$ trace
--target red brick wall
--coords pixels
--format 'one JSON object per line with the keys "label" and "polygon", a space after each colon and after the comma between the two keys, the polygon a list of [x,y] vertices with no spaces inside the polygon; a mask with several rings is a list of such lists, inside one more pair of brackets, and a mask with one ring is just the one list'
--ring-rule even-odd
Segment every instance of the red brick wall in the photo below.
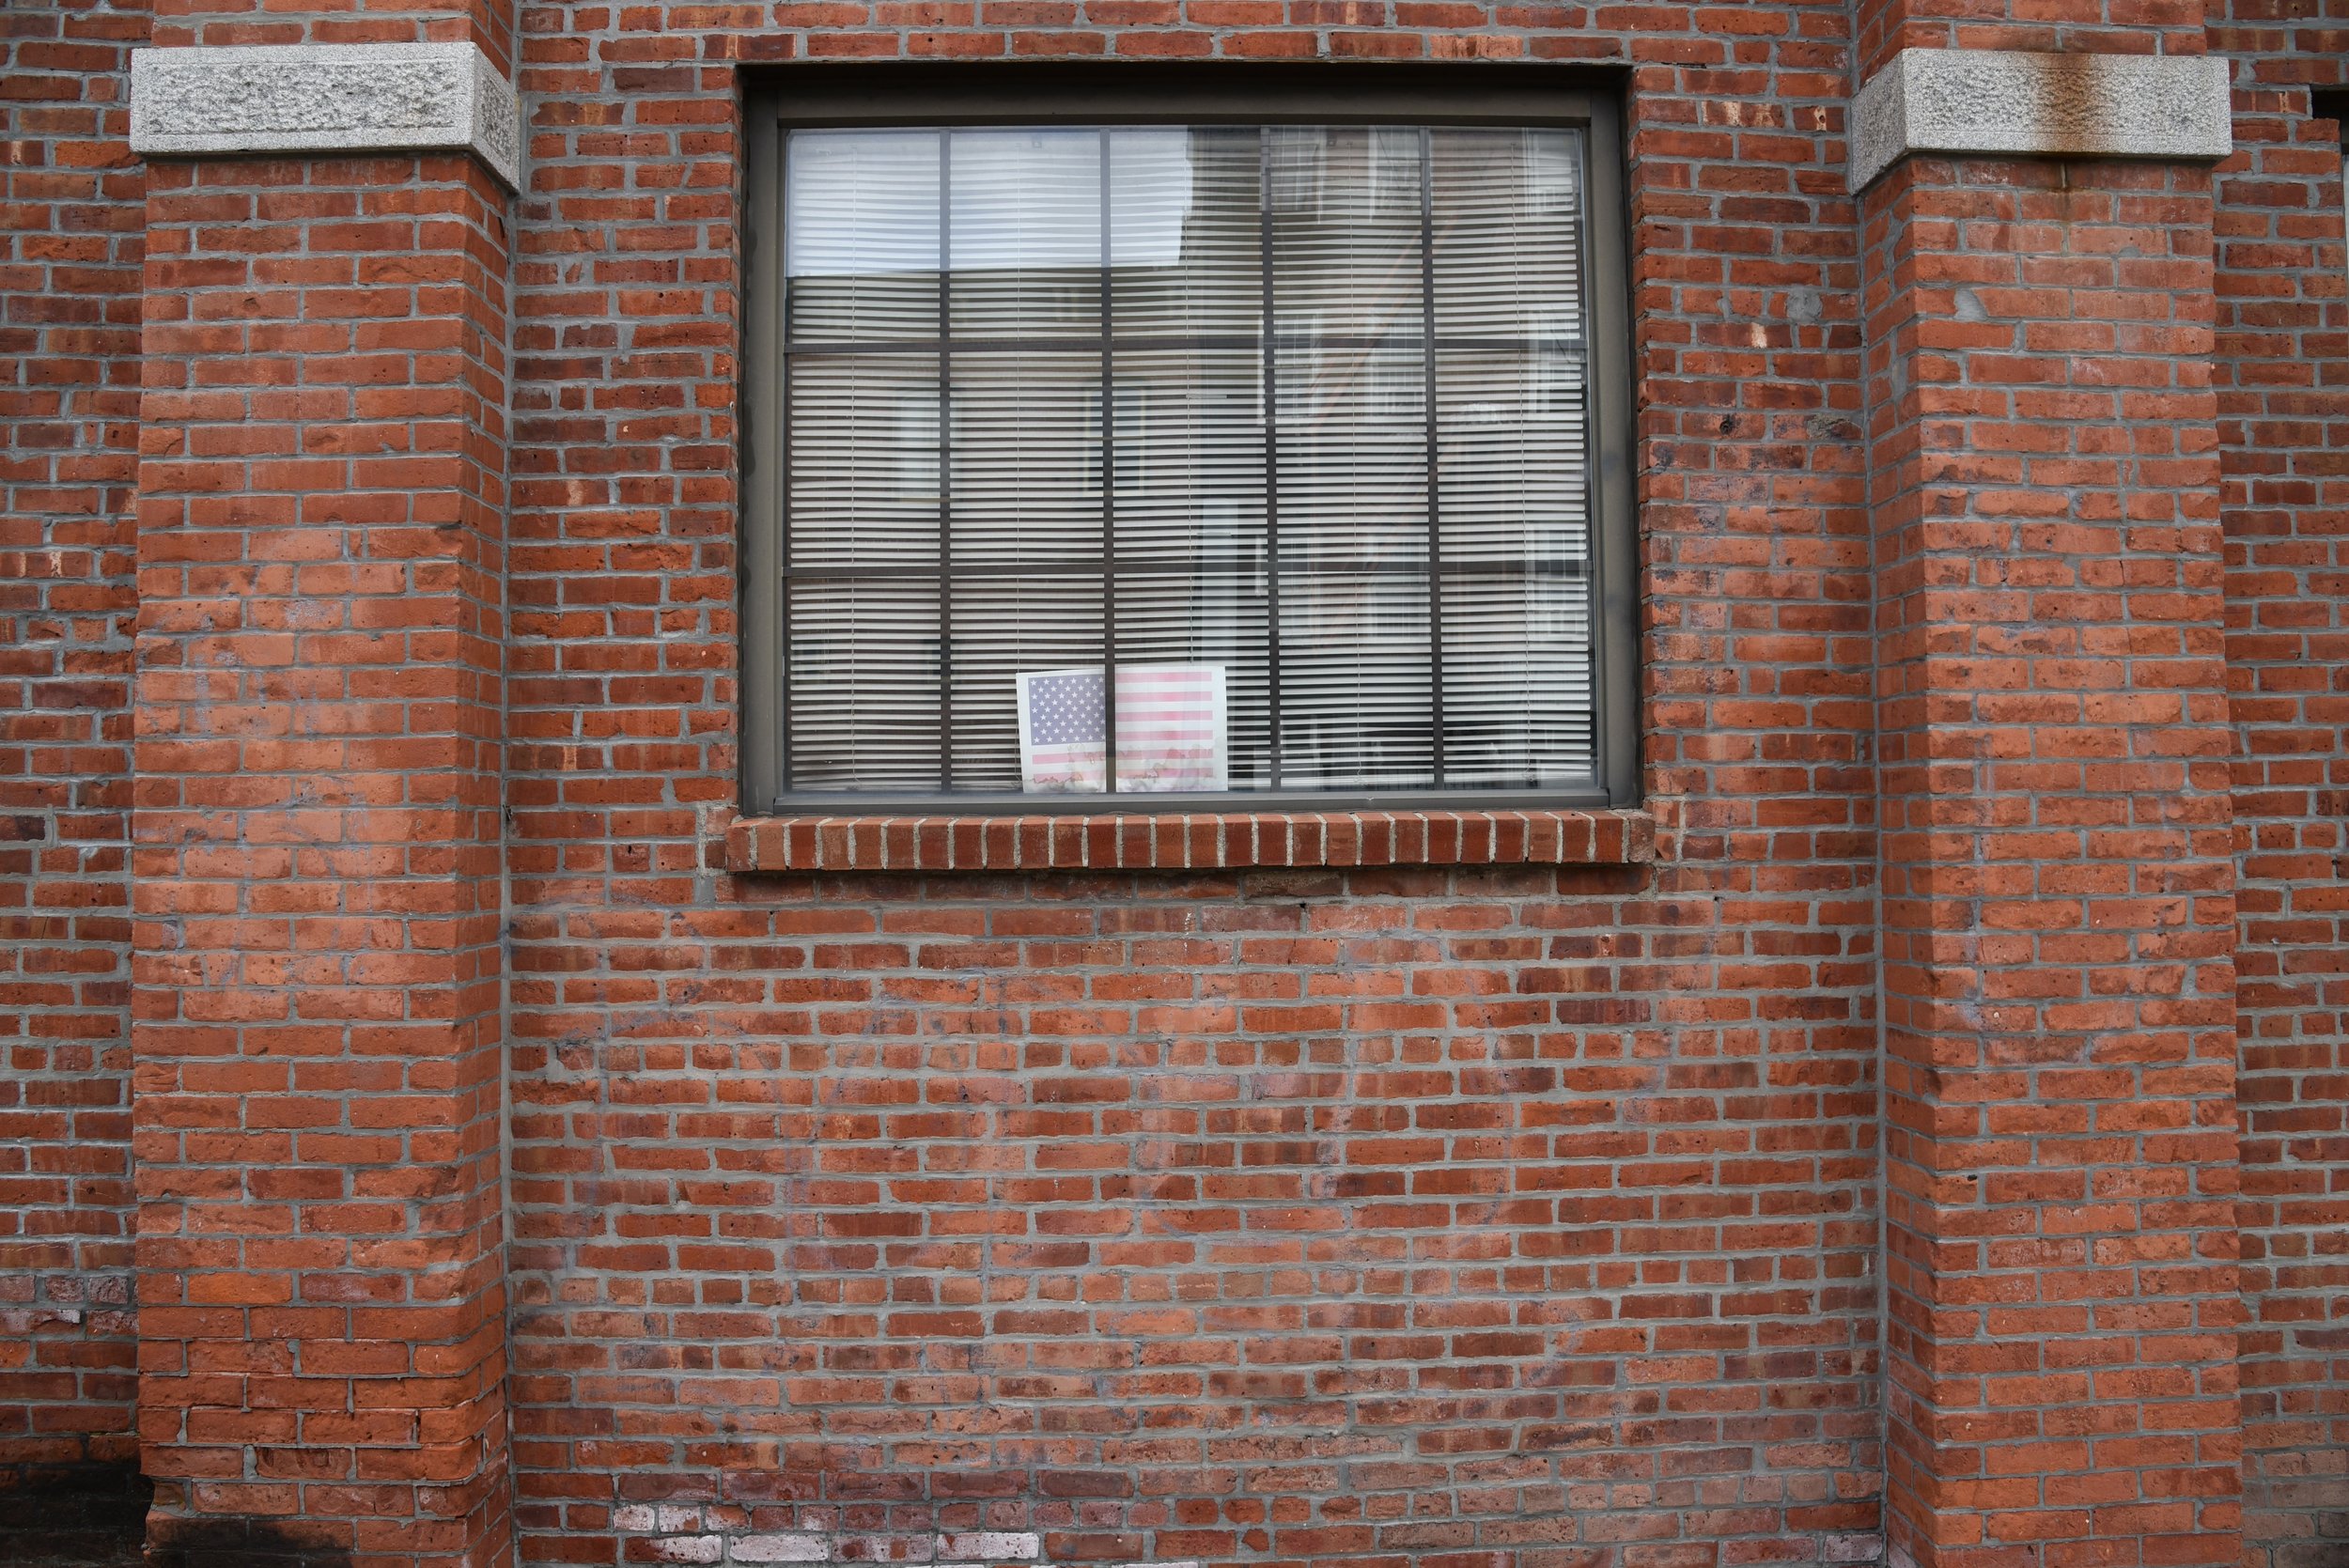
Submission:
{"label": "red brick wall", "polygon": [[134,613],[131,510],[137,427],[137,354],[143,175],[127,147],[127,47],[144,41],[145,17],[138,8],[23,0],[0,14],[0,1479],[19,1466],[124,1461],[132,1454],[128,881],[130,671]]}
{"label": "red brick wall", "polygon": [[[1526,1554],[1650,1544],[1667,1558],[1727,1548],[1797,1561],[1873,1556],[1873,1111],[1866,1032],[1840,1024],[1868,967],[1815,937],[1738,943],[1715,930],[1705,880],[1630,871],[1259,875],[1237,878],[773,884],[704,910],[533,912],[516,973],[517,1452],[527,1556],[552,1561],[601,1554],[581,1535],[810,1531],[911,1538],[973,1530],[1040,1531],[1050,1561]],[[1799,929],[1813,907],[1797,892],[1739,889],[1744,918]],[[1721,986],[1771,974],[1787,997],[1722,997]]]}
{"label": "red brick wall", "polygon": [[2213,48],[2237,55],[2236,152],[2217,179],[2218,399],[2224,460],[2232,719],[2238,739],[2233,808],[2241,862],[2238,964],[2244,1199],[2239,1208],[2247,1323],[2242,1342],[2247,1537],[2258,1568],[2327,1568],[2349,1558],[2349,941],[2342,925],[2349,862],[2349,770],[2342,740],[2349,715],[2340,673],[2349,658],[2343,595],[2349,566],[2349,255],[2344,255],[2341,125],[2311,116],[2307,86],[2349,87],[2349,4],[2332,0],[2282,17],[2239,3],[2213,34]]}
{"label": "red brick wall", "polygon": [[[525,6],[512,35],[531,141],[528,190],[503,203],[456,161],[160,166],[145,565],[142,1098],[149,1467],[172,1513],[307,1517],[383,1562],[493,1560],[504,1537],[496,1341],[502,1316],[517,1540],[529,1562],[1274,1559],[1438,1568],[1873,1561],[1880,1555],[1886,1432],[1874,619],[1902,517],[1870,513],[1862,407],[1862,228],[1842,189],[1843,107],[1859,60],[1899,40],[2098,47],[2099,27],[1979,34],[1918,7],[1422,4],[1418,0],[790,0],[778,6]],[[1180,875],[734,877],[739,154],[742,63],[844,70],[856,57],[1457,57],[1598,62],[1629,81],[1652,866]],[[2197,175],[2076,170],[2059,241],[2202,268],[2138,283],[2184,335],[2128,354],[2164,401],[2126,483],[2039,472],[2030,483],[2168,505],[2062,548],[2084,576],[2118,571],[2174,664],[2173,706],[2098,711],[2110,727],[2187,744],[2175,787],[2132,780],[2137,845],[2015,862],[2126,877],[2138,947],[2077,919],[2011,964],[2131,1015],[2043,1020],[2160,1048],[2072,1099],[2087,1128],[2032,1119],[2035,1090],[1898,1064],[1899,1285],[2049,1277],[2174,1308],[2079,1342],[2127,1348],[2093,1373],[2011,1356],[2065,1325],[1905,1323],[1896,1398],[2025,1414],[1998,1489],[1934,1495],[2002,1550],[1983,1562],[2129,1537],[2139,1560],[2231,1551],[2225,1422],[2232,1017],[2243,1040],[2246,1552],[2261,1568],[2329,1568],[2343,1511],[2336,660],[2342,316],[2336,178],[2295,84],[2345,52],[2325,23],[2217,39],[2274,80],[2240,104],[2248,140],[2215,186]],[[23,69],[52,17],[60,30],[130,25],[107,11],[10,10],[11,200],[42,210],[7,244],[8,550],[37,546],[1,614],[62,627],[0,686],[0,793],[86,869],[9,862],[8,920],[36,897],[120,909],[120,769],[11,751],[22,726],[128,744],[119,693],[46,684],[126,674],[126,342],[81,335],[135,289],[141,191],[117,144],[88,142],[104,74]],[[25,1148],[121,1180],[119,926],[22,952],[71,975],[11,993],[9,1094],[86,1101]],[[35,1184],[8,1286],[31,1301],[123,1267],[121,1192]],[[473,36],[505,57],[496,7],[231,13],[173,7],[164,41]],[[1978,1204],[1917,1225],[1918,1123],[1998,1097],[2000,1241],[1969,1252]],[[389,228],[454,222],[464,238],[421,248],[474,303],[380,309],[322,273],[391,264]],[[0,1434],[120,1431],[128,1390],[45,1371],[0,1388]],[[2211,501],[2224,500],[2241,918],[2225,906]],[[2171,1432],[2115,1471],[2130,1496],[2083,1491],[2062,1430],[2077,1406]],[[2226,489],[2214,489],[2190,380],[2214,233]],[[2131,1212],[2093,1241],[2054,1234],[2076,1196],[2029,1187],[2085,1129],[2098,1201]],[[2036,165],[1990,165],[1939,196],[2037,220],[2054,198]],[[423,375],[382,334],[457,321],[464,365]],[[501,1013],[511,1241],[500,1296],[494,1178]],[[360,389],[458,389],[455,415],[416,406],[359,418]],[[2044,330],[2046,300],[1940,313],[1968,329]],[[1914,243],[2015,264],[2039,229]],[[321,839],[306,799],[260,798],[252,775],[339,792]],[[435,807],[393,831],[362,798],[386,781]],[[506,933],[497,943],[497,761],[504,727]]]}
{"label": "red brick wall", "polygon": [[2209,52],[2205,7],[2198,0],[2136,0],[2129,4],[1983,4],[1978,0],[1858,0],[1860,82],[1869,79],[1900,51],[1906,48],[1998,50],[2039,53],[2199,55]]}
{"label": "red brick wall", "polygon": [[158,47],[439,42],[471,41],[480,46],[502,72],[512,72],[513,0],[434,0],[422,6],[399,0],[276,0],[265,7],[221,0],[152,0],[152,43]]}
{"label": "red brick wall", "polygon": [[[715,1553],[723,1537],[819,1534],[826,1555],[929,1555],[937,1536],[1038,1533],[1046,1560],[1834,1561],[1877,1555],[1872,774],[1851,211],[1834,158],[1849,59],[1839,8],[1776,5],[1719,10],[1168,4],[786,5],[772,30],[754,9],[525,8],[521,30],[533,168],[518,241],[512,788],[516,1457],[527,1561]],[[1252,54],[1352,55],[1598,58],[1630,64],[1649,602],[1649,775],[1667,846],[1657,869],[941,879],[728,877],[706,847],[732,808],[737,133],[731,57]]]}

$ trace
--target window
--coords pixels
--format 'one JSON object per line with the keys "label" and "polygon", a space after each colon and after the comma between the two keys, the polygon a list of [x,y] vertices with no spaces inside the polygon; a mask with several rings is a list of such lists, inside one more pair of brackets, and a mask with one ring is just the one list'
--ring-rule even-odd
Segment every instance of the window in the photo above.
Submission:
{"label": "window", "polygon": [[745,766],[752,808],[1151,810],[1239,803],[1311,805],[1623,800],[1631,789],[1629,529],[1624,471],[1624,315],[1613,123],[1595,98],[1548,90],[1388,103],[1326,88],[1200,103],[1170,93],[1084,102],[1050,85],[973,105],[961,83],[938,91],[792,92],[754,116],[746,521]]}
{"label": "window", "polygon": [[[2341,143],[2343,164],[2341,171],[2344,189],[2349,191],[2349,87],[2326,90],[2319,89],[2311,93],[2311,112],[2316,117],[2333,120]],[[2349,240],[2349,202],[2344,202],[2344,238]]]}

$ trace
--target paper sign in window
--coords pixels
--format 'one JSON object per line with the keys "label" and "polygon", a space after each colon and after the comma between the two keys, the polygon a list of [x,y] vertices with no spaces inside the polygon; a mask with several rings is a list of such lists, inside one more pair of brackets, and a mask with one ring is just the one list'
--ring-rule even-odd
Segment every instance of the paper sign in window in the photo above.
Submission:
{"label": "paper sign in window", "polygon": [[[1118,793],[1221,792],[1228,787],[1226,667],[1215,664],[1122,665],[1116,672],[1116,777]],[[1023,791],[1031,793],[1100,793],[1108,773],[1106,682],[1100,667],[1019,673],[1016,678]]]}

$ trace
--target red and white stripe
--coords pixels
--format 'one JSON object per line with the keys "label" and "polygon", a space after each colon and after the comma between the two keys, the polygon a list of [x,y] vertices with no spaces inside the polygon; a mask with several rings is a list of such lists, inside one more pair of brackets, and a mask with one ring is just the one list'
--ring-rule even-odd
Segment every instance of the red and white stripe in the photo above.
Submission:
{"label": "red and white stripe", "polygon": [[1117,771],[1119,792],[1221,791],[1227,786],[1225,672],[1221,665],[1179,664],[1121,667],[1117,673]]}

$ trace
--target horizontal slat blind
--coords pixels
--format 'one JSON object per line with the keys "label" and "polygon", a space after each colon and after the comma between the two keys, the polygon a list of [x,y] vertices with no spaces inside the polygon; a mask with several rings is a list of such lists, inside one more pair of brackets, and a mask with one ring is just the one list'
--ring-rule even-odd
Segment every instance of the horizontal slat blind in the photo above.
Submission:
{"label": "horizontal slat blind", "polygon": [[939,330],[941,133],[935,132],[798,132],[789,137],[786,171],[786,331],[790,343],[933,338]]}
{"label": "horizontal slat blind", "polygon": [[943,752],[940,585],[936,580],[842,581],[809,579],[787,584],[785,604],[787,625],[786,653],[794,784],[804,789],[936,789],[942,776]]}
{"label": "horizontal slat blind", "polygon": [[[1195,788],[1198,774],[1143,749],[1195,731],[1210,689],[1220,717],[1219,777],[1234,791],[1507,789],[1589,784],[1595,775],[1580,136],[1572,130],[1284,126],[795,132],[786,159],[785,718],[787,789],[805,793],[1019,794],[1023,783],[1022,685],[1057,673],[1133,672],[1094,686],[1093,746],[1136,751],[1134,766],[1063,768],[1045,787]],[[1193,706],[1177,720],[1143,706],[1155,691]],[[1069,742],[1066,682],[1050,739]]]}
{"label": "horizontal slat blind", "polygon": [[986,792],[1018,792],[1021,782],[1014,677],[1020,671],[1046,671],[1099,664],[1104,625],[1102,580],[1089,576],[984,576],[957,578],[951,585],[952,613],[951,741],[955,788]]}
{"label": "horizontal slat blind", "polygon": [[787,369],[793,416],[787,435],[789,486],[786,505],[790,555],[796,566],[849,569],[878,560],[935,563],[939,547],[941,384],[938,354],[795,355]]}
{"label": "horizontal slat blind", "polygon": [[949,458],[954,500],[947,529],[948,545],[957,567],[1066,564],[1078,558],[1098,562],[1102,545],[1100,351],[972,351],[957,345],[949,379],[952,437]]}
{"label": "horizontal slat blind", "polygon": [[1095,337],[1101,332],[1101,256],[1100,151],[1098,132],[1084,131],[976,131],[952,132],[947,150],[951,199],[946,245],[952,277],[949,312],[954,336],[963,340]]}
{"label": "horizontal slat blind", "polygon": [[1446,564],[1482,569],[1445,577],[1439,605],[1445,783],[1473,788],[1595,776],[1589,504],[1585,429],[1578,145],[1567,132],[1455,129],[1431,133],[1429,299],[1438,349],[1434,362],[1439,553]]}

